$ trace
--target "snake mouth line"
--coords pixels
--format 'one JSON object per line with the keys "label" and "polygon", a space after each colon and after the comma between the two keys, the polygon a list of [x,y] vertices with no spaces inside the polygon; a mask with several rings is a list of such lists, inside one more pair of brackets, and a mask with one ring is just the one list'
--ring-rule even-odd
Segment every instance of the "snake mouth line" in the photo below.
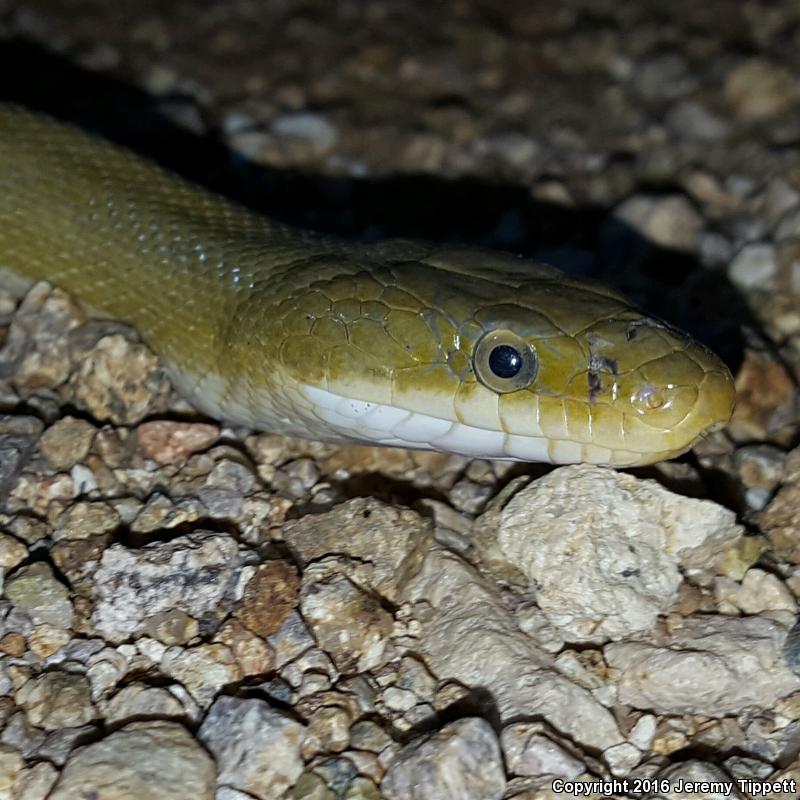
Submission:
{"label": "snake mouth line", "polygon": [[630,466],[650,462],[654,454],[622,449],[610,449],[596,444],[548,437],[537,427],[528,435],[511,434],[500,430],[491,430],[379,403],[356,400],[316,387],[302,386],[303,397],[311,404],[313,415],[324,425],[366,443],[415,449],[442,450],[469,457],[558,464],[590,463],[620,466]]}

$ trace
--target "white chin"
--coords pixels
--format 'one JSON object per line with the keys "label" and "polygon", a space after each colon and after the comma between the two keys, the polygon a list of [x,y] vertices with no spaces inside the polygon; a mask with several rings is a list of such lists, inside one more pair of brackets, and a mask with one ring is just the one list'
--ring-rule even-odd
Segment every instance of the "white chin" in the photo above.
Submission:
{"label": "white chin", "polygon": [[342,437],[380,445],[422,449],[440,450],[470,457],[561,464],[580,463],[610,464],[618,460],[619,455],[605,448],[563,440],[552,440],[542,435],[525,436],[480,428],[428,415],[378,403],[355,400],[316,387],[304,386],[301,391],[311,406],[311,413],[323,424]]}

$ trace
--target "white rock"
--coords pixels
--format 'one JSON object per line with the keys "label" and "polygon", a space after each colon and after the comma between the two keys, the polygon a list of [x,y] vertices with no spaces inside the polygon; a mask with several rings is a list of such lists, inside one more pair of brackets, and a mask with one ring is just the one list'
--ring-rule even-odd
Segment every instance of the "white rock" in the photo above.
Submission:
{"label": "white rock", "polygon": [[577,742],[602,751],[624,739],[613,717],[585,688],[578,686],[553,670],[553,657],[541,649],[515,625],[514,619],[494,584],[484,579],[470,566],[455,555],[444,551],[432,550],[407,590],[406,599],[430,607],[422,623],[417,651],[440,681],[455,680],[467,686],[490,687],[501,719],[508,721],[522,717],[538,716]]}
{"label": "white rock", "polygon": [[298,139],[311,145],[315,154],[321,155],[329,151],[335,144],[338,138],[337,128],[325,117],[314,112],[302,111],[282,115],[274,120],[271,126],[271,130],[274,135],[283,138]]}
{"label": "white rock", "polygon": [[416,800],[420,798],[435,798],[439,800],[499,800],[503,796],[506,785],[500,750],[494,731],[484,719],[468,717],[446,725],[439,731],[421,741],[414,741],[404,747],[391,764],[381,784],[381,791],[386,800]]}
{"label": "white rock", "polygon": [[418,701],[415,695],[411,691],[394,687],[389,687],[382,693],[382,699],[387,708],[392,710],[401,712],[406,711],[414,707]]}
{"label": "white rock", "polygon": [[775,574],[756,568],[752,568],[745,574],[736,596],[736,603],[745,614],[758,614],[764,611],[779,610],[785,610],[793,613],[797,612],[797,604],[792,594],[786,585]]}
{"label": "white rock", "polygon": [[693,250],[703,226],[703,219],[684,195],[671,195],[665,196],[640,194],[627,198],[614,212],[614,217],[630,226],[644,237],[659,246],[683,250]]}
{"label": "white rock", "polygon": [[640,750],[645,752],[649,750],[656,732],[657,724],[657,716],[650,714],[644,714],[636,721],[628,736],[628,741]]}
{"label": "white rock", "polygon": [[616,777],[622,777],[627,776],[636,765],[641,761],[642,753],[634,746],[628,742],[624,742],[610,748],[603,753],[603,759],[607,763],[612,774]]}
{"label": "white rock", "polygon": [[641,642],[612,643],[603,648],[607,663],[620,671],[618,688],[620,701],[625,704],[666,714],[697,714],[720,716],[737,713],[750,706],[771,709],[779,699],[800,689],[800,679],[785,665],[782,649],[787,633],[786,627],[768,618],[752,617],[699,616],[686,618],[681,626],[657,645]]}
{"label": "white rock", "polygon": [[105,550],[91,580],[95,601],[92,620],[98,632],[111,642],[120,642],[144,630],[149,619],[163,613],[181,611],[196,619],[219,618],[234,604],[239,574],[248,555],[231,536],[207,532],[196,532],[165,543],[160,542],[133,550],[117,544]]}
{"label": "white rock", "polygon": [[745,290],[774,288],[778,268],[775,245],[765,243],[752,243],[746,245],[735,255],[728,268],[728,276],[731,282],[738,288]]}
{"label": "white rock", "polygon": [[489,512],[479,545],[490,562],[522,573],[549,621],[570,641],[594,642],[621,637],[653,626],[659,614],[672,605],[682,579],[680,570],[712,564],[725,547],[742,535],[733,513],[711,502],[678,496],[654,482],[603,468],[577,465],[560,468],[520,490],[499,512]]}
{"label": "white rock", "polygon": [[198,733],[198,737],[215,756],[219,770],[218,784],[249,793],[262,800],[272,800],[279,797],[296,782],[303,769],[300,751],[305,732],[305,726],[279,713],[263,700],[222,696],[212,705]]}

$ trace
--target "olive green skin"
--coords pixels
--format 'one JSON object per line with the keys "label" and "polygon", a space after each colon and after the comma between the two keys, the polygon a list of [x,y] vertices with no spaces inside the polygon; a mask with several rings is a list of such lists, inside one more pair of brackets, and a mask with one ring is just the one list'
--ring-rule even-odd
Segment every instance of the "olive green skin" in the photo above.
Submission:
{"label": "olive green skin", "polygon": [[[546,460],[628,464],[652,463],[686,450],[703,433],[728,421],[735,397],[730,372],[714,355],[684,334],[642,314],[618,294],[601,286],[569,279],[549,267],[501,253],[477,249],[448,249],[402,240],[370,245],[337,242],[276,223],[197,187],[120,148],[40,115],[0,104],[0,282],[17,290],[41,278],[64,288],[97,314],[133,324],[171,371],[179,388],[201,409],[222,420],[290,434],[335,440],[372,441],[367,431],[332,426],[319,417],[304,387],[318,387],[343,397],[387,405],[505,435],[545,437],[556,445]],[[539,369],[531,386],[500,394],[477,379],[472,351],[482,334],[506,328],[534,346]]]}

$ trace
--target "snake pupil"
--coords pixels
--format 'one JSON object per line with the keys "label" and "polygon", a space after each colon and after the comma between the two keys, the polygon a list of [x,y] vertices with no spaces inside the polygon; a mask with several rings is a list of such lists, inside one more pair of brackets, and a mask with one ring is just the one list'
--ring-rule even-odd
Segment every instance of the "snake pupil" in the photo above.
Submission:
{"label": "snake pupil", "polygon": [[507,345],[501,345],[492,349],[489,358],[489,366],[492,372],[499,378],[511,378],[517,375],[522,367],[522,355],[514,348]]}

